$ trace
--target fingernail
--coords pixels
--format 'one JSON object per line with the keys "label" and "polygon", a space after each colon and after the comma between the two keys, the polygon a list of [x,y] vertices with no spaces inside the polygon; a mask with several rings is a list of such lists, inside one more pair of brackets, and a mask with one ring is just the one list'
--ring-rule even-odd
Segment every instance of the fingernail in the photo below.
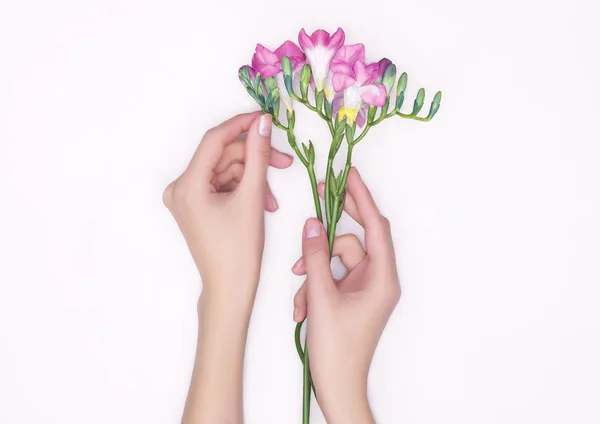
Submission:
{"label": "fingernail", "polygon": [[271,133],[272,125],[272,119],[270,115],[266,114],[264,114],[260,119],[258,127],[258,131],[261,136],[265,137],[269,137]]}
{"label": "fingernail", "polygon": [[293,316],[293,320],[297,322],[298,320],[299,308],[295,307],[294,306]]}
{"label": "fingernail", "polygon": [[292,161],[294,160],[294,156],[289,154],[283,153]]}
{"label": "fingernail", "polygon": [[292,270],[295,271],[300,268],[303,264],[303,259],[301,256],[301,258],[297,260],[295,264],[293,265]]}
{"label": "fingernail", "polygon": [[321,233],[322,226],[320,222],[316,219],[312,218],[314,219],[310,219],[306,222],[305,227],[304,234],[305,238],[311,238],[318,237]]}
{"label": "fingernail", "polygon": [[280,208],[277,201],[275,197],[273,195],[271,198],[270,204],[271,202],[271,207],[274,211]]}

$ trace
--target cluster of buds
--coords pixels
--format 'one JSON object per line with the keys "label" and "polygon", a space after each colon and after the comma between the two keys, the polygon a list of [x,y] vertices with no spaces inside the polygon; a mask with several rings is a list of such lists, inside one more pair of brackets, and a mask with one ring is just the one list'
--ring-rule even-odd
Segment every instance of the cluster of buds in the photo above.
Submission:
{"label": "cluster of buds", "polygon": [[425,121],[431,120],[438,111],[441,101],[441,91],[435,94],[428,113],[425,117],[417,116],[424,106],[425,90],[421,87],[414,101],[412,111],[404,114],[401,110],[404,103],[407,84],[407,74],[403,73],[396,82],[397,76],[396,67],[390,60],[385,58],[375,63],[366,63],[365,48],[362,43],[346,45],[344,31],[340,28],[331,35],[326,31],[318,30],[309,36],[303,28],[298,35],[298,45],[291,41],[287,41],[273,51],[258,43],[250,65],[242,66],[239,71],[240,81],[266,114],[270,112],[279,123],[279,113],[282,102],[289,115],[293,110],[295,101],[303,104],[331,123],[336,124],[344,120],[348,126],[356,128],[375,125],[387,118],[394,116]]}

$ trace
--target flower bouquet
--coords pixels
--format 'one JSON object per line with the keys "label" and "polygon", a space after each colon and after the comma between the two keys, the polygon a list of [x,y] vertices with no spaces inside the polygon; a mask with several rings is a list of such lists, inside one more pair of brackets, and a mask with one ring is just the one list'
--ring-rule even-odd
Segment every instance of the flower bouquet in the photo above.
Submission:
{"label": "flower bouquet", "polygon": [[[326,229],[331,254],[337,226],[344,208],[347,178],[351,167],[353,150],[358,143],[363,140],[371,128],[389,118],[398,116],[402,118],[428,122],[439,111],[442,93],[438,91],[435,95],[426,116],[419,116],[425,102],[425,91],[422,87],[417,94],[410,112],[403,112],[407,82],[407,73],[402,73],[398,79],[396,66],[389,60],[385,58],[376,63],[367,63],[365,59],[365,48],[362,43],[345,45],[345,32],[340,28],[331,35],[326,30],[317,30],[309,36],[303,28],[298,35],[299,46],[291,41],[286,41],[274,51],[258,44],[252,59],[252,65],[240,67],[239,78],[247,91],[265,113],[271,114],[274,125],[287,133],[288,142],[308,172],[317,216]],[[294,132],[296,118],[294,108],[295,103],[302,104],[325,121],[331,134],[331,140],[326,168],[323,214],[315,173],[315,150],[311,141],[298,145]],[[309,423],[311,392],[313,388],[307,347],[301,343],[302,321],[296,326],[295,335],[296,348],[303,366],[303,423]],[[337,173],[333,168],[333,163],[345,138],[347,146],[345,167]]]}

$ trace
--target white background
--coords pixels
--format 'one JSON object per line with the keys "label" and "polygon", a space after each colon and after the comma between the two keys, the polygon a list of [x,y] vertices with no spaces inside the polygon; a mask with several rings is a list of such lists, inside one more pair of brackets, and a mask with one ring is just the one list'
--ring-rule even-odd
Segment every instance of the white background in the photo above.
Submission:
{"label": "white background", "polygon": [[[382,339],[371,372],[370,397],[378,423],[443,424],[600,423],[600,191],[599,83],[597,2],[545,0],[382,2],[303,0],[298,2],[196,1],[31,1],[3,0],[0,9],[0,423],[115,423],[176,424],[183,408],[196,344],[196,304],[200,283],[181,236],[161,201],[162,188],[184,169],[204,131],[232,115],[256,108],[237,80],[237,68],[250,60],[256,41],[274,49],[285,39],[296,40],[299,29],[345,27],[348,43],[364,42],[369,61],[387,56],[409,73],[408,106],[420,86],[428,88],[428,103],[436,89],[444,90],[443,106],[435,120],[429,124],[396,119],[379,126],[356,151],[355,162],[393,226],[404,296]],[[270,170],[269,179],[282,209],[267,218],[267,238],[262,279],[249,336],[245,379],[246,423],[300,423],[302,373],[293,347],[292,297],[302,280],[288,271],[300,253],[301,226],[313,212],[305,169],[297,163],[287,171]],[[305,112],[299,116],[300,140],[313,139],[318,149],[321,177],[328,138],[322,122]],[[278,130],[272,143],[283,150],[291,151]],[[345,217],[340,232],[357,229]],[[319,412],[314,412],[313,424],[324,422]]]}

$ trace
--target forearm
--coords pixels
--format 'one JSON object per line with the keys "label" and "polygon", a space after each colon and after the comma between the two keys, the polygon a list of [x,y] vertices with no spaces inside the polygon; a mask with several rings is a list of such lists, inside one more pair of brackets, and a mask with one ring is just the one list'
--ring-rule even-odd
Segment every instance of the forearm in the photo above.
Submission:
{"label": "forearm", "polygon": [[184,424],[212,424],[216,423],[231,424],[243,423],[243,404],[242,400],[244,355],[248,328],[254,298],[252,294],[246,299],[230,299],[215,293],[203,292],[198,304],[199,323],[198,332],[198,344],[194,369],[182,422]]}
{"label": "forearm", "polygon": [[319,399],[319,403],[328,424],[375,424],[375,422],[368,401],[366,385],[366,381],[361,383],[347,382],[342,383],[337,387],[320,394]]}

